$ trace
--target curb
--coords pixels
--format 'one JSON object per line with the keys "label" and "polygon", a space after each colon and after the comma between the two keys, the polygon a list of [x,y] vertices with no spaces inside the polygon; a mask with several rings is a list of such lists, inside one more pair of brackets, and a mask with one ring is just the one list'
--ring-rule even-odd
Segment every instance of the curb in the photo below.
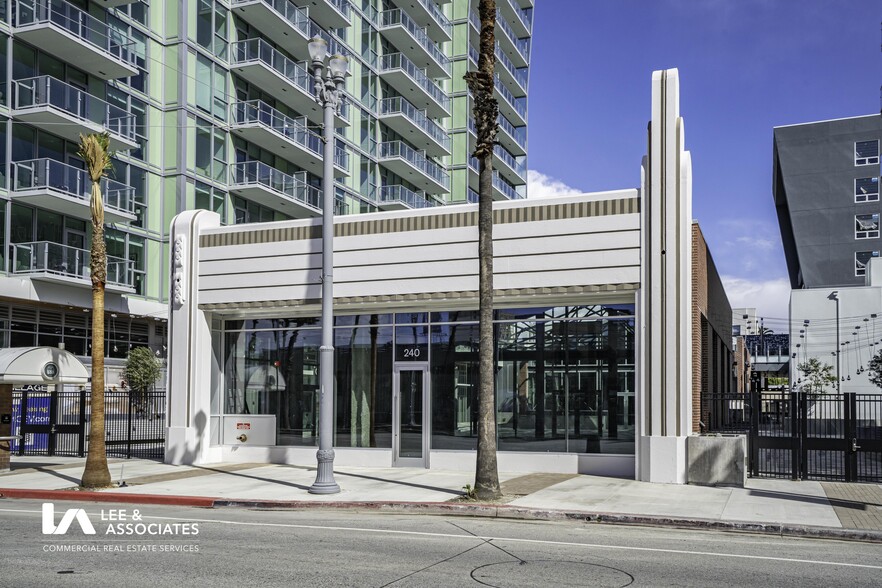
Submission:
{"label": "curb", "polygon": [[184,496],[65,490],[0,489],[0,498],[61,500],[91,502],[102,502],[209,508],[234,508],[284,510],[348,510],[379,513],[399,513],[508,519],[515,520],[578,521],[587,523],[638,526],[646,526],[773,535],[784,537],[845,540],[878,543],[882,543],[882,531],[801,525],[794,525],[662,516],[530,508],[488,504],[395,502],[360,501],[356,502],[328,501],[292,501],[236,499]]}
{"label": "curb", "polygon": [[0,489],[0,498],[58,500],[92,502],[106,502],[194,507],[212,507],[216,499],[209,497],[201,497],[123,493],[101,492],[82,490],[43,490],[21,489]]}

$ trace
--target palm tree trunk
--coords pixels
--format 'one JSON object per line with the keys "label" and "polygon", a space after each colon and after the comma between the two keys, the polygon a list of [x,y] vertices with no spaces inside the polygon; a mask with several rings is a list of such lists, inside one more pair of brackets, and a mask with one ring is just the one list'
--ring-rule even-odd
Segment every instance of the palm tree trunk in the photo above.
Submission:
{"label": "palm tree trunk", "polygon": [[465,79],[475,98],[474,116],[477,133],[477,144],[474,155],[479,161],[478,255],[479,259],[479,407],[475,492],[478,498],[483,500],[496,498],[501,495],[497,466],[496,417],[494,397],[494,360],[493,312],[492,175],[492,159],[497,129],[498,104],[493,96],[495,57],[495,25],[496,5],[495,0],[479,0],[479,13],[481,25],[478,71],[466,73]]}
{"label": "palm tree trunk", "polygon": [[104,333],[104,322],[105,318],[104,299],[106,276],[106,245],[104,235],[104,217],[101,190],[99,182],[93,182],[91,198],[92,208],[92,226],[93,230],[90,261],[93,301],[92,326],[91,407],[89,446],[85,468],[81,484],[85,487],[110,487],[111,480],[106,457],[105,434]]}

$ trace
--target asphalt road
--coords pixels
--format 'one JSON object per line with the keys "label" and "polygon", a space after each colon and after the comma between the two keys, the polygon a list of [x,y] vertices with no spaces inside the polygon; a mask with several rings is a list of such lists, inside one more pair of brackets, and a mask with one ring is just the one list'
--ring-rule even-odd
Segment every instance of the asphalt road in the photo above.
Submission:
{"label": "asphalt road", "polygon": [[[471,518],[357,513],[352,511],[324,512],[254,511],[238,509],[199,509],[174,507],[56,503],[53,519],[44,522],[41,501],[0,499],[0,586],[141,586],[158,587],[287,586],[497,586],[785,586],[878,585],[882,572],[882,545],[865,543],[656,528],[621,527],[571,522],[526,522]],[[83,508],[96,534],[84,535],[79,519],[66,510]],[[65,534],[43,534],[43,522],[62,531],[67,518],[70,526]],[[125,521],[111,520],[111,509],[125,509]],[[140,530],[166,535],[139,535]],[[106,534],[111,525],[118,534]]]}

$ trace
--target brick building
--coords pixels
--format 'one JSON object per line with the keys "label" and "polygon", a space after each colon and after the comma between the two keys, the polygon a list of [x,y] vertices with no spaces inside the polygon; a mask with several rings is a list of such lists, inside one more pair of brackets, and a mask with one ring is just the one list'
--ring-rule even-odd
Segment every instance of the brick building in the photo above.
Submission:
{"label": "brick building", "polygon": [[705,431],[707,422],[707,406],[706,399],[709,394],[724,394],[734,391],[732,329],[732,309],[698,222],[692,222],[692,355],[693,359],[692,382],[692,431],[698,433]]}

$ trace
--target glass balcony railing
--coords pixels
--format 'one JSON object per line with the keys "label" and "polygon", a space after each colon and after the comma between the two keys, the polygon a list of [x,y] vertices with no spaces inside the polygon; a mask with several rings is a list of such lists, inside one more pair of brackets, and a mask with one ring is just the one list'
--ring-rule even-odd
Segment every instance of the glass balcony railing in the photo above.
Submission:
{"label": "glass balcony railing", "polygon": [[402,114],[430,136],[434,140],[442,146],[445,150],[449,151],[450,140],[448,134],[438,125],[427,117],[424,112],[419,110],[408,101],[402,97],[391,97],[382,99],[380,111],[381,115],[397,114]]}
{"label": "glass balcony railing", "polygon": [[342,15],[348,20],[350,19],[350,4],[348,0],[329,0],[329,3]]}
{"label": "glass balcony railing", "polygon": [[[508,133],[515,141],[519,146],[526,150],[526,127],[515,127],[501,114],[497,116],[497,123],[501,129]],[[473,118],[469,117],[468,122],[468,128],[473,134],[477,135],[476,126]]]}
{"label": "glass balcony railing", "polygon": [[[270,7],[287,21],[291,27],[299,31],[307,40],[317,36],[327,40],[329,54],[349,54],[345,47],[330,35],[310,18],[306,10],[298,7],[288,0],[259,0]],[[344,4],[343,0],[338,0],[332,3],[344,16],[348,17],[349,3],[345,2],[345,14],[338,4]],[[233,0],[232,4],[234,8],[238,5],[252,2],[255,0]]]}
{"label": "glass balcony railing", "polygon": [[[496,21],[500,28],[515,47],[517,51],[525,61],[528,61],[530,45],[530,39],[526,38],[522,39],[518,38],[502,14],[500,9],[497,9],[497,19]],[[478,18],[474,13],[469,13],[471,14]]]}
{"label": "glass balcony railing", "polygon": [[[91,181],[86,171],[49,158],[12,162],[13,192],[23,192],[44,189],[57,191],[88,203],[91,197]],[[106,207],[134,215],[136,205],[134,188],[106,177],[101,183],[103,201]]]}
{"label": "glass balcony railing", "polygon": [[126,35],[112,28],[100,20],[63,0],[19,0],[16,5],[14,26],[19,27],[47,24],[55,26],[114,58],[135,67],[136,63],[136,55],[134,51],[134,41]]}
{"label": "glass balcony railing", "polygon": [[413,209],[425,208],[437,206],[436,201],[427,199],[423,193],[414,192],[401,185],[390,185],[380,187],[379,194],[379,203],[401,203]]}
{"label": "glass balcony railing", "polygon": [[[12,243],[12,271],[16,274],[50,274],[88,280],[90,276],[90,251],[48,241],[36,241],[38,242]],[[134,283],[134,262],[120,258],[107,256],[107,283],[132,288]]]}
{"label": "glass balcony railing", "polygon": [[480,197],[478,193],[472,189],[468,187],[467,201],[470,203],[475,203],[473,204],[479,203]]}
{"label": "glass balcony railing", "polygon": [[522,199],[521,195],[517,192],[515,188],[501,177],[498,172],[494,170],[492,181],[493,186],[497,189],[509,199],[513,200]]}
{"label": "glass balcony railing", "polygon": [[116,106],[110,104],[77,88],[50,76],[41,76],[13,81],[14,91],[14,109],[26,109],[40,107],[54,107],[82,121],[94,123],[101,126],[111,133],[122,137],[130,141],[135,142],[135,116]]}
{"label": "glass balcony railing", "polygon": [[[256,38],[239,41],[233,44],[232,57],[232,63],[240,65],[255,61],[259,61],[286,79],[294,86],[311,96],[313,79],[305,67],[293,61],[282,54],[262,39]],[[341,110],[340,118],[348,121],[348,103],[344,100]]]}
{"label": "glass balcony railing", "polygon": [[526,29],[531,30],[533,10],[532,8],[526,9],[521,8],[516,0],[503,0],[508,2],[512,9]]}
{"label": "glass balcony railing", "polygon": [[[233,103],[233,124],[237,125],[254,124],[259,124],[283,136],[289,140],[314,153],[317,157],[322,158],[324,145],[322,138],[319,134],[307,128],[302,122],[287,116],[260,100]],[[335,147],[335,165],[343,169],[348,169],[348,154],[342,145],[338,144]]]}
{"label": "glass balcony railing", "polygon": [[527,86],[527,68],[516,68],[500,48],[497,42],[495,49],[495,54],[497,59],[497,63],[502,65],[512,76],[522,89],[526,90]]}
{"label": "glass balcony railing", "polygon": [[279,195],[292,201],[298,202],[317,211],[321,211],[322,190],[310,185],[300,179],[285,173],[262,162],[256,161],[247,161],[234,164],[231,169],[232,175],[231,184],[235,186],[259,185],[271,190]]}
{"label": "glass balcony railing", "polygon": [[497,118],[497,122],[501,129],[502,129],[514,139],[516,144],[525,150],[526,150],[526,127],[514,127],[505,117],[500,114]]}
{"label": "glass balcony railing", "polygon": [[450,106],[450,99],[441,87],[428,77],[425,72],[412,63],[406,56],[400,53],[382,55],[380,72],[398,69],[402,70],[440,105],[444,110],[449,112]]}
{"label": "glass balcony railing", "polygon": [[449,188],[449,175],[441,167],[427,159],[423,154],[415,150],[400,140],[380,143],[380,160],[386,159],[399,158],[403,159],[441,185],[446,189]]}
{"label": "glass balcony railing", "polygon": [[527,115],[526,106],[526,98],[515,98],[511,92],[505,87],[497,73],[495,76],[495,87],[496,89],[507,103],[525,120]]}
{"label": "glass balcony railing", "polygon": [[517,161],[512,155],[499,145],[494,145],[494,155],[517,173],[519,176],[524,177],[526,173],[526,167],[525,163]]}
{"label": "glass balcony railing", "polygon": [[380,26],[381,29],[396,26],[401,26],[406,29],[411,36],[418,42],[441,67],[449,76],[451,69],[450,60],[427,34],[425,30],[419,27],[410,17],[406,12],[399,8],[395,8],[381,13]]}
{"label": "glass balcony railing", "polygon": [[452,36],[452,26],[448,18],[443,13],[434,0],[418,0],[419,4],[421,4],[432,17],[435,22],[443,29],[448,37]]}

